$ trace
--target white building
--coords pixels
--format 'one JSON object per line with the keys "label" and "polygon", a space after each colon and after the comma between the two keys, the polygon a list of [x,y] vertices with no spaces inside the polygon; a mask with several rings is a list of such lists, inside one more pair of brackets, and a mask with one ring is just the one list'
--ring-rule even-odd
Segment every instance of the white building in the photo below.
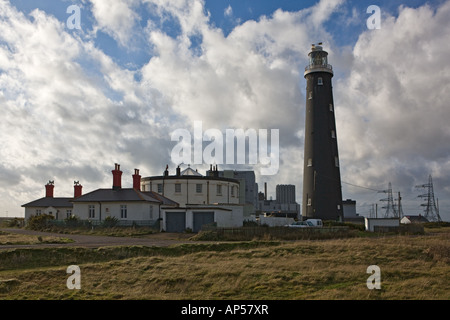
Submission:
{"label": "white building", "polygon": [[53,198],[53,191],[54,185],[49,183],[46,187],[47,192],[45,197],[24,205],[26,220],[32,215],[39,215],[45,213],[54,215],[56,219],[61,220],[74,215],[81,220],[89,220],[93,222],[100,223],[108,217],[114,217],[118,219],[120,224],[125,225],[133,223],[149,225],[155,225],[160,222],[159,229],[174,232],[182,232],[188,229],[198,232],[204,224],[213,224],[219,227],[240,227],[243,223],[243,207],[239,202],[239,184],[236,180],[214,176],[205,177],[190,168],[186,169],[182,174],[178,169],[176,176],[169,176],[167,169],[163,177],[151,177],[142,179],[137,168],[133,176],[133,188],[122,188],[120,165],[116,164],[113,172],[113,188],[98,189],[83,195],[79,183],[75,187],[75,193],[73,198]]}
{"label": "white building", "polygon": [[239,181],[229,178],[220,177],[216,174],[212,174],[204,176],[189,167],[181,172],[180,168],[178,167],[175,175],[170,175],[167,167],[163,176],[144,177],[141,181],[141,187],[142,191],[151,191],[156,192],[177,202],[181,206],[196,204],[239,204]]}
{"label": "white building", "polygon": [[420,215],[405,215],[400,221],[401,224],[421,223],[423,223],[430,222],[424,216]]}
{"label": "white building", "polygon": [[168,232],[179,232],[189,229],[195,232],[199,231],[202,225],[210,225],[214,224],[218,227],[239,227],[243,225],[243,204],[240,203],[240,185],[238,180],[224,177],[219,177],[217,169],[209,171],[207,176],[203,176],[197,171],[189,167],[182,171],[179,166],[176,170],[175,175],[169,175],[168,166],[162,176],[144,177],[141,181],[141,187],[144,192],[150,191],[171,199],[180,205],[176,208],[171,208],[164,206],[161,209],[162,229]]}
{"label": "white building", "polygon": [[25,220],[27,220],[32,216],[39,216],[43,214],[51,215],[57,220],[62,220],[66,218],[71,216],[73,212],[73,205],[71,201],[75,198],[81,194],[82,186],[76,183],[74,187],[74,197],[54,197],[54,181],[49,181],[45,186],[46,191],[45,193],[45,197],[38,199],[21,206],[25,209]]}
{"label": "white building", "polygon": [[395,228],[400,226],[400,220],[397,218],[369,218],[365,217],[365,229],[366,231],[375,232],[377,228],[382,229]]}

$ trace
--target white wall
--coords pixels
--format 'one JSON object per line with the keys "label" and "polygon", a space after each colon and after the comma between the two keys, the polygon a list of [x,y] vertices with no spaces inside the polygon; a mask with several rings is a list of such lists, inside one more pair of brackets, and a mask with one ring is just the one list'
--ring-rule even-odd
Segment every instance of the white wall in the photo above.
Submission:
{"label": "white wall", "polygon": [[[104,220],[107,216],[115,217],[120,220],[154,220],[158,219],[159,213],[159,205],[155,203],[143,202],[101,202],[101,220]],[[100,203],[74,203],[73,214],[82,220],[100,220]],[[121,218],[121,205],[127,205],[127,218]],[[89,205],[94,205],[95,209],[95,214],[94,218],[89,218]]]}
{"label": "white wall", "polygon": [[[144,181],[141,183],[142,191],[151,191],[158,192],[158,184],[164,184],[164,196],[178,203],[182,207],[186,206],[186,204],[204,204],[225,203],[238,204],[240,192],[239,187],[239,183],[235,183],[226,181],[221,181],[212,179],[189,179],[180,177],[180,179],[175,179]],[[202,185],[202,193],[197,193],[196,187],[197,183]],[[181,184],[181,192],[175,192],[175,184]],[[221,185],[222,190],[221,194],[217,194],[217,185]],[[231,189],[234,185],[234,194],[232,195]]]}
{"label": "white wall", "polygon": [[25,220],[27,220],[32,216],[36,216],[36,210],[40,210],[41,214],[49,214],[53,215],[56,220],[56,215],[58,211],[58,220],[64,220],[67,216],[67,210],[72,210],[72,215],[73,213],[73,208],[69,207],[65,208],[61,208],[47,207],[48,208],[40,207],[26,207],[25,210]]}
{"label": "white wall", "polygon": [[215,207],[211,205],[205,206],[200,205],[187,208],[179,208],[161,209],[162,224],[161,225],[163,229],[167,230],[166,221],[166,212],[185,212],[186,218],[186,224],[185,228],[194,229],[194,212],[214,212],[214,221],[217,225],[217,227],[227,228],[230,227],[242,227],[243,223],[243,205],[222,205]]}
{"label": "white wall", "polygon": [[373,232],[375,226],[394,227],[398,227],[400,223],[399,219],[397,218],[367,218],[366,216],[365,221],[365,230]]}

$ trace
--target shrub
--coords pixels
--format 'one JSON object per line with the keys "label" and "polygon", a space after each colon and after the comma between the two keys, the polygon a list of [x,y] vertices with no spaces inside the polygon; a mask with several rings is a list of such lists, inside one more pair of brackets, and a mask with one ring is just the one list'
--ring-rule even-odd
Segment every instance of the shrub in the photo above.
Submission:
{"label": "shrub", "polygon": [[28,221],[27,228],[34,230],[40,230],[46,227],[49,220],[53,220],[54,218],[52,215],[44,214],[37,216],[31,216]]}
{"label": "shrub", "polygon": [[118,218],[110,216],[109,216],[104,219],[102,225],[104,226],[102,227],[110,228],[116,226],[118,224],[119,220]]}
{"label": "shrub", "polygon": [[76,227],[80,224],[78,216],[72,215],[71,216],[64,219],[66,226],[72,227]]}

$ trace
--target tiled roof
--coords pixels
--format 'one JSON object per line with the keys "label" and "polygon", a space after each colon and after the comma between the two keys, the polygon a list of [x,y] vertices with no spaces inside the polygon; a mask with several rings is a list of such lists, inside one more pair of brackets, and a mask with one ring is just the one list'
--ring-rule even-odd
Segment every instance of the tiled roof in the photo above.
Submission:
{"label": "tiled roof", "polygon": [[72,198],[61,198],[49,197],[46,197],[39,199],[26,204],[22,205],[22,207],[46,207],[44,208],[51,207],[56,207],[54,208],[63,207],[73,207],[73,204],[70,202],[74,199]]}
{"label": "tiled roof", "polygon": [[73,200],[73,202],[119,202],[140,201],[155,202],[170,205],[177,205],[177,203],[154,192],[143,192],[130,188],[123,188],[121,189],[98,189],[84,195]]}

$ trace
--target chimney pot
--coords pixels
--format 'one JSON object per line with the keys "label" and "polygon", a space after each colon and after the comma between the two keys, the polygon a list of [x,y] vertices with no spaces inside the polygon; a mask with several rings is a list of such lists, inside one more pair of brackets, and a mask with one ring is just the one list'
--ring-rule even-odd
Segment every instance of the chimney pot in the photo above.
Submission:
{"label": "chimney pot", "polygon": [[55,197],[54,196],[54,181],[50,181],[45,185],[46,191],[46,197],[51,198]]}
{"label": "chimney pot", "polygon": [[133,181],[133,189],[138,190],[136,191],[141,191],[141,175],[139,175],[139,169],[135,169],[135,172],[133,176],[132,175]]}
{"label": "chimney pot", "polygon": [[169,175],[168,166],[167,164],[166,167],[166,168],[164,172],[164,176],[167,177]]}
{"label": "chimney pot", "polygon": [[80,185],[78,181],[74,181],[74,198],[77,198],[82,196],[82,185]]}
{"label": "chimney pot", "polygon": [[115,170],[112,171],[113,177],[113,189],[121,189],[121,181],[122,171],[120,171],[120,165],[116,163],[115,166]]}

